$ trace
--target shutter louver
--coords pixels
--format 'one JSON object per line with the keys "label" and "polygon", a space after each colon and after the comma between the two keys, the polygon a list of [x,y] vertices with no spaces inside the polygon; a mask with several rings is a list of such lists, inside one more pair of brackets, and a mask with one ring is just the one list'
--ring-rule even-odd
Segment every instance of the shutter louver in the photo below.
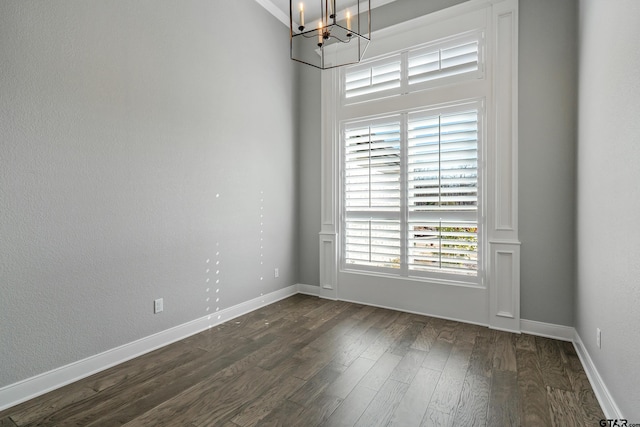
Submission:
{"label": "shutter louver", "polygon": [[413,85],[447,77],[477,71],[479,66],[479,45],[478,41],[471,42],[447,48],[424,48],[409,52],[408,67],[408,81],[409,85]]}
{"label": "shutter louver", "polygon": [[368,64],[363,70],[362,66],[352,68],[347,70],[345,77],[345,90],[344,94],[346,98],[350,98],[375,94],[401,87],[401,62],[398,56],[381,61],[378,61],[373,64]]}

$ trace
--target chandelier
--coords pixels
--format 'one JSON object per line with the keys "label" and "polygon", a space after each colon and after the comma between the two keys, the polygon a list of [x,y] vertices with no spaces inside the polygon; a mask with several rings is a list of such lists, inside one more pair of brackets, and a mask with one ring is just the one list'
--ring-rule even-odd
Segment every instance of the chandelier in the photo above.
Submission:
{"label": "chandelier", "polygon": [[291,59],[322,69],[327,69],[359,62],[362,58],[370,39],[371,28],[370,19],[370,0],[290,0],[290,49]]}

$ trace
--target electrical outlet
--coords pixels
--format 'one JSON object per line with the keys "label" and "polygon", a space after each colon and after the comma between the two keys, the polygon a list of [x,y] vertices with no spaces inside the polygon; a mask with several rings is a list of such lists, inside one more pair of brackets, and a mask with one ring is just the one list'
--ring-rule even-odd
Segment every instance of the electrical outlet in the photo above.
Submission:
{"label": "electrical outlet", "polygon": [[274,277],[277,278],[279,277],[279,270],[280,269],[276,268],[274,270]]}
{"label": "electrical outlet", "polygon": [[159,298],[159,299],[154,300],[154,314],[157,314],[163,311],[163,298]]}
{"label": "electrical outlet", "polygon": [[597,328],[597,334],[596,338],[597,342],[597,347],[600,348],[601,348],[601,332],[600,328]]}

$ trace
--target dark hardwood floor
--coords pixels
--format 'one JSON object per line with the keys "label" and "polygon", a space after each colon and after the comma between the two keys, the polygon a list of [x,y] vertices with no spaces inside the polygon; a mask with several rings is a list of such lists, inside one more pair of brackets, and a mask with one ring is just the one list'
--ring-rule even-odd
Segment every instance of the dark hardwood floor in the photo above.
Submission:
{"label": "dark hardwood floor", "polygon": [[468,324],[302,295],[296,295],[4,411],[0,413],[0,426],[223,426],[227,427],[278,426],[596,426],[603,415],[572,344],[524,334],[517,335]]}

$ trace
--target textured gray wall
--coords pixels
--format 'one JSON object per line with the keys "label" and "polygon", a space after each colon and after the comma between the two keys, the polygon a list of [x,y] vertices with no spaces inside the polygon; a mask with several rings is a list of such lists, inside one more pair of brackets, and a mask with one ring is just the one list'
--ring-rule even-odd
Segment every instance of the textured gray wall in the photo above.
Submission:
{"label": "textured gray wall", "polygon": [[[637,44],[640,39],[640,2],[633,0],[602,1],[598,0],[580,0],[580,59],[578,157],[577,238],[578,246],[577,259],[576,328],[595,365],[622,413],[632,423],[637,423],[640,418],[640,304],[640,257],[638,215],[640,211],[640,169],[637,164],[640,159],[640,83],[638,79],[640,67],[640,51]],[[602,330],[602,348],[596,346],[596,327]]]}
{"label": "textured gray wall", "polygon": [[[0,387],[184,323],[297,282],[296,188],[294,66],[288,58],[288,29],[252,0],[220,1],[190,0],[112,0],[74,1],[3,0],[0,4],[0,284]],[[152,300],[164,297],[165,312],[153,315]],[[280,277],[275,280],[273,268],[280,267]],[[252,31],[239,31],[242,22]]]}
{"label": "textured gray wall", "polygon": [[[521,272],[521,318],[564,325],[573,325],[575,165],[575,136],[577,55],[577,0],[520,0],[519,125],[519,222],[522,245]],[[380,28],[460,3],[460,0],[442,0],[435,2],[412,0],[399,0],[372,11],[373,27]],[[313,139],[301,140],[300,164],[311,164],[319,158],[319,121],[312,118],[320,116],[320,102],[307,102],[303,115],[312,119],[301,121],[301,134]],[[320,206],[319,184],[320,176],[319,168],[310,167],[301,170],[300,203],[314,205],[304,210],[318,213]],[[302,218],[301,248],[318,247],[319,220]],[[303,283],[314,285],[319,284],[319,266],[317,256],[301,264],[300,276]],[[319,75],[314,83],[310,74],[303,89],[310,100],[319,95]]]}
{"label": "textured gray wall", "polygon": [[573,294],[575,253],[575,155],[577,100],[577,0],[520,0],[519,89],[519,220],[521,247],[521,318],[556,324],[573,326],[574,302]]}

